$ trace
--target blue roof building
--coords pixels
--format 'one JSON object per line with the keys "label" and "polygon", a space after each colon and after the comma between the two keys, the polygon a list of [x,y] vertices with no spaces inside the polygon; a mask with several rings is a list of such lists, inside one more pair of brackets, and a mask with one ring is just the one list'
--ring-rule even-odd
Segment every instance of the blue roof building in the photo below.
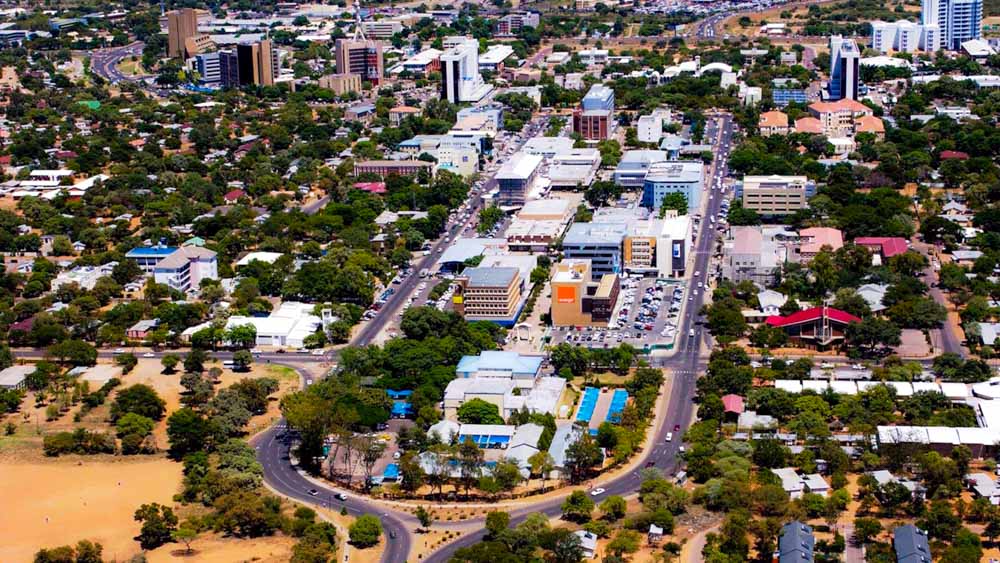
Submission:
{"label": "blue roof building", "polygon": [[814,561],[814,550],[815,540],[812,528],[797,521],[793,521],[783,526],[778,545],[778,563],[810,563]]}
{"label": "blue roof building", "polygon": [[543,358],[539,356],[525,356],[516,352],[500,351],[482,351],[479,356],[464,356],[460,361],[456,370],[457,376],[461,378],[468,378],[478,376],[495,377],[503,375],[514,379],[535,378],[539,375]]}
{"label": "blue roof building", "polygon": [[927,536],[926,532],[913,525],[910,524],[894,528],[893,535],[893,545],[896,557],[898,563],[928,563],[932,560]]}
{"label": "blue roof building", "polygon": [[595,83],[591,87],[581,102],[582,109],[585,111],[596,110],[614,110],[614,90],[604,84]]}
{"label": "blue roof building", "polygon": [[174,253],[177,249],[176,247],[157,245],[158,246],[136,247],[129,251],[125,255],[127,259],[134,260],[145,273],[149,274],[153,273],[156,265],[164,258]]}
{"label": "blue roof building", "polygon": [[779,107],[784,107],[792,102],[804,104],[808,103],[808,99],[805,90],[801,89],[772,89],[772,99],[775,105]]}

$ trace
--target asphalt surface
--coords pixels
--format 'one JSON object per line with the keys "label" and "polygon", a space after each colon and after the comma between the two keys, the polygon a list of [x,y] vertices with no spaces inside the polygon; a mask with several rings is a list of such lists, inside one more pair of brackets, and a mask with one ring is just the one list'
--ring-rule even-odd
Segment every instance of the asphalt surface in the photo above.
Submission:
{"label": "asphalt surface", "polygon": [[91,70],[96,74],[113,83],[125,81],[134,82],[141,82],[141,78],[123,75],[118,68],[118,64],[123,60],[132,56],[141,56],[145,45],[142,41],[137,41],[128,45],[94,51],[91,58]]}

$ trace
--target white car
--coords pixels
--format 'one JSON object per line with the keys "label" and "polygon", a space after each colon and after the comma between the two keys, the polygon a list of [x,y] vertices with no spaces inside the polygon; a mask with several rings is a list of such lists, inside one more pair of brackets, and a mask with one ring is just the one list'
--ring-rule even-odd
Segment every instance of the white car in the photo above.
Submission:
{"label": "white car", "polygon": [[115,355],[116,354],[122,354],[126,352],[127,351],[123,348],[118,348],[114,350]]}
{"label": "white car", "polygon": [[668,432],[665,437],[665,441],[667,442],[671,442],[673,438],[673,436],[672,432]]}
{"label": "white car", "polygon": [[833,363],[829,362],[822,362],[819,366],[823,369],[832,369],[835,367]]}
{"label": "white car", "polygon": [[145,358],[154,358],[155,356],[155,354],[151,352],[147,352],[143,354],[144,359]]}
{"label": "white car", "polygon": [[590,493],[591,496],[598,496],[606,492],[606,489],[598,487],[598,488],[593,489]]}

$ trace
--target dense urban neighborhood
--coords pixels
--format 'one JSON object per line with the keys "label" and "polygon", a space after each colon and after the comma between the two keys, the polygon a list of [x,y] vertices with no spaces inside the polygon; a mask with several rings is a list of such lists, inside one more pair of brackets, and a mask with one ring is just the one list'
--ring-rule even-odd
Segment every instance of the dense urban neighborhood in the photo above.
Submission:
{"label": "dense urban neighborhood", "polygon": [[296,563],[743,562],[1000,562],[1000,5],[991,0],[718,0],[387,2],[56,1],[0,3],[0,497],[0,562],[291,561]]}

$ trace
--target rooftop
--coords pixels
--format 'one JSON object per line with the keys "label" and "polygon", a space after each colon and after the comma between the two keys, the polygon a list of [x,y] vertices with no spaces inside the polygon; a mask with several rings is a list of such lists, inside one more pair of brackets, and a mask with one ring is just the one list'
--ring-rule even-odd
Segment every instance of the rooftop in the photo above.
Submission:
{"label": "rooftop", "polygon": [[525,180],[531,177],[542,161],[542,156],[523,152],[517,153],[500,168],[496,175],[497,180],[515,179],[516,180]]}
{"label": "rooftop", "polygon": [[468,286],[475,288],[493,288],[500,287],[507,288],[518,276],[520,271],[516,268],[504,267],[474,267],[465,269],[462,275],[468,279]]}

